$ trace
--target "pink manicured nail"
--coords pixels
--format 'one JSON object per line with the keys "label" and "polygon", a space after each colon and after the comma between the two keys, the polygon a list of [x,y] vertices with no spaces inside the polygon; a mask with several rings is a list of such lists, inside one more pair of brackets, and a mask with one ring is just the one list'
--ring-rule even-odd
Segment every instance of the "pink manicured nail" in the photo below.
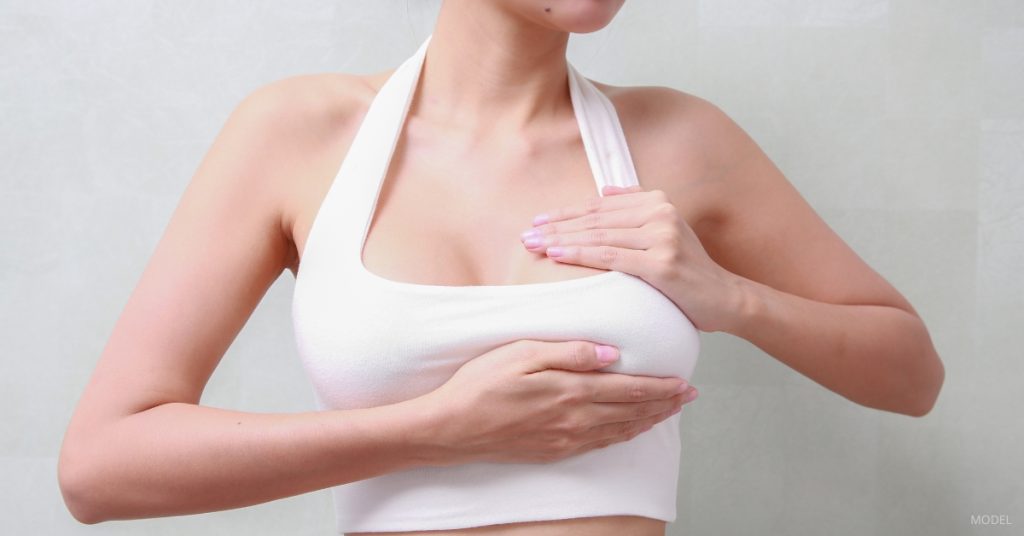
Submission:
{"label": "pink manicured nail", "polygon": [[548,222],[549,215],[545,213],[541,213],[543,214],[536,215],[533,220],[533,225],[536,226],[542,225]]}
{"label": "pink manicured nail", "polygon": [[541,246],[543,243],[543,238],[539,237],[531,237],[524,240],[524,245],[528,248],[535,248]]}
{"label": "pink manicured nail", "polygon": [[556,246],[551,247],[547,248],[546,252],[549,257],[559,257],[563,255],[564,251],[562,247]]}
{"label": "pink manicured nail", "polygon": [[540,231],[536,229],[531,229],[521,233],[521,239],[526,240],[532,237],[540,236]]}
{"label": "pink manicured nail", "polygon": [[616,347],[608,345],[602,345],[598,344],[595,348],[599,360],[603,363],[610,363],[618,359],[619,355],[618,349]]}

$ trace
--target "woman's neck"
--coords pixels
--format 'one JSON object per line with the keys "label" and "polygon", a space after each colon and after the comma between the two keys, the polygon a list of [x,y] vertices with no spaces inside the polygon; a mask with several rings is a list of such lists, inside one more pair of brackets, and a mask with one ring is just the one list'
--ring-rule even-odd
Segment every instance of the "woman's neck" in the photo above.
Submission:
{"label": "woman's neck", "polygon": [[426,54],[422,76],[417,89],[417,115],[428,121],[454,125],[480,135],[495,131],[514,132],[527,130],[526,124],[549,123],[572,114],[568,90],[566,54],[569,32],[546,28],[505,11],[496,2],[476,0],[444,0]]}

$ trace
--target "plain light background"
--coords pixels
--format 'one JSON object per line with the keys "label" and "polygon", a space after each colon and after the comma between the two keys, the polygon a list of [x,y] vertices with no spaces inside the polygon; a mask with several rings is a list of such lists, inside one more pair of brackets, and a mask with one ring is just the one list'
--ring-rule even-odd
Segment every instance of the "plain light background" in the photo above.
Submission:
{"label": "plain light background", "polygon": [[[857,406],[793,371],[744,340],[724,334],[702,334],[703,352],[693,380],[702,396],[682,413],[683,447],[677,521],[668,527],[671,535],[785,534],[900,535],[1019,534],[1024,528],[1022,397],[1024,305],[1024,4],[1019,0],[629,0],[609,27],[593,34],[571,36],[569,59],[587,77],[616,85],[665,85],[699,95],[719,105],[753,136],[821,215],[859,254],[909,298],[924,318],[946,367],[946,383],[934,411],[921,420]],[[0,525],[4,534],[168,534],[327,535],[335,530],[328,489],[246,508],[189,516],[81,525],[66,511],[57,488],[56,459],[68,419],[112,328],[193,172],[235,104],[260,85],[291,75],[325,71],[373,72],[393,67],[412,53],[432,29],[440,0],[289,1],[163,0],[78,1],[0,0],[0,240],[0,422]],[[298,363],[289,314],[293,277],[286,270],[268,293],[226,355],[203,396],[202,404],[262,413],[314,410],[313,393]],[[1013,526],[971,526],[971,514],[1006,515]]]}

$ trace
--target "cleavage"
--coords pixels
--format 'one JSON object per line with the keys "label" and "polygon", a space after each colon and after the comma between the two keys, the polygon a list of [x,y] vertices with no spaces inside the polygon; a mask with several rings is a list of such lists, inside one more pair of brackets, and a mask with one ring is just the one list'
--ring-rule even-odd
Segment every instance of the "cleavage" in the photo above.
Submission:
{"label": "cleavage", "polygon": [[518,237],[521,232],[530,228],[533,216],[545,210],[581,201],[598,191],[578,135],[571,147],[544,151],[507,149],[503,151],[447,151],[428,140],[421,147],[405,149],[404,136],[395,149],[361,253],[364,269],[380,277],[402,283],[451,286],[512,285],[559,281],[600,274],[607,270],[556,261],[524,247]]}

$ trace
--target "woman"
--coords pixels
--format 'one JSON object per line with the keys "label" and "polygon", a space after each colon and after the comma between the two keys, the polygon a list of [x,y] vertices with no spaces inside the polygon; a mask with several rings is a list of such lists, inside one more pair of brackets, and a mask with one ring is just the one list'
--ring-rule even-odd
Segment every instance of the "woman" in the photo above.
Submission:
{"label": "woman", "polygon": [[[697,356],[688,329],[726,332],[745,338],[798,372],[858,404],[908,415],[924,416],[933,405],[945,375],[926,328],[910,304],[832,232],[745,133],[709,102],[670,88],[609,86],[575,78],[564,57],[569,34],[592,32],[610,23],[623,1],[445,0],[429,43],[397,70],[372,75],[309,75],[274,82],[249,96],[232,115],[191,182],[134,294],[130,298],[68,428],[58,470],[68,508],[83,522],[206,512],[255,504],[332,486],[383,493],[356,507],[365,494],[347,495],[341,529],[366,528],[348,533],[407,533],[512,535],[589,534],[663,535],[670,511],[642,514],[644,486],[674,482],[671,463],[661,470],[673,479],[641,480],[622,487],[585,488],[584,478],[614,484],[600,469],[649,469],[664,461],[628,457],[649,446],[671,455],[672,412],[697,392],[685,382]],[[316,382],[322,411],[294,415],[262,415],[196,406],[206,381],[262,295],[286,267],[296,273],[295,321],[304,363]],[[629,147],[618,153],[593,150],[603,131],[584,128],[578,104],[610,101]],[[506,345],[487,338],[501,306],[519,313],[534,311],[556,325],[546,334],[537,323]],[[542,486],[523,486],[533,496],[506,495],[518,475],[528,484],[567,476],[571,467],[589,469],[564,480],[577,501],[545,510],[546,503],[565,498]],[[683,349],[688,361],[678,374],[635,374],[648,356]],[[643,178],[592,193],[603,162]],[[606,334],[635,319],[621,312],[645,314],[630,330],[597,342],[562,329],[595,324]],[[448,347],[447,362],[423,363],[411,343]],[[356,487],[411,475],[419,489]],[[551,293],[595,306],[559,315]],[[429,503],[431,494],[447,493],[475,504]],[[650,496],[664,506],[673,500],[661,486]],[[388,507],[414,496],[412,512]],[[508,485],[486,488],[500,469]],[[462,508],[454,518],[436,515],[439,508]],[[409,108],[392,115],[407,88]],[[598,361],[608,350],[625,366]],[[604,95],[579,101],[592,86]],[[651,324],[679,329],[643,332]],[[467,306],[487,303],[474,318]],[[664,336],[670,344],[641,346]],[[444,317],[455,303],[461,316]]]}

